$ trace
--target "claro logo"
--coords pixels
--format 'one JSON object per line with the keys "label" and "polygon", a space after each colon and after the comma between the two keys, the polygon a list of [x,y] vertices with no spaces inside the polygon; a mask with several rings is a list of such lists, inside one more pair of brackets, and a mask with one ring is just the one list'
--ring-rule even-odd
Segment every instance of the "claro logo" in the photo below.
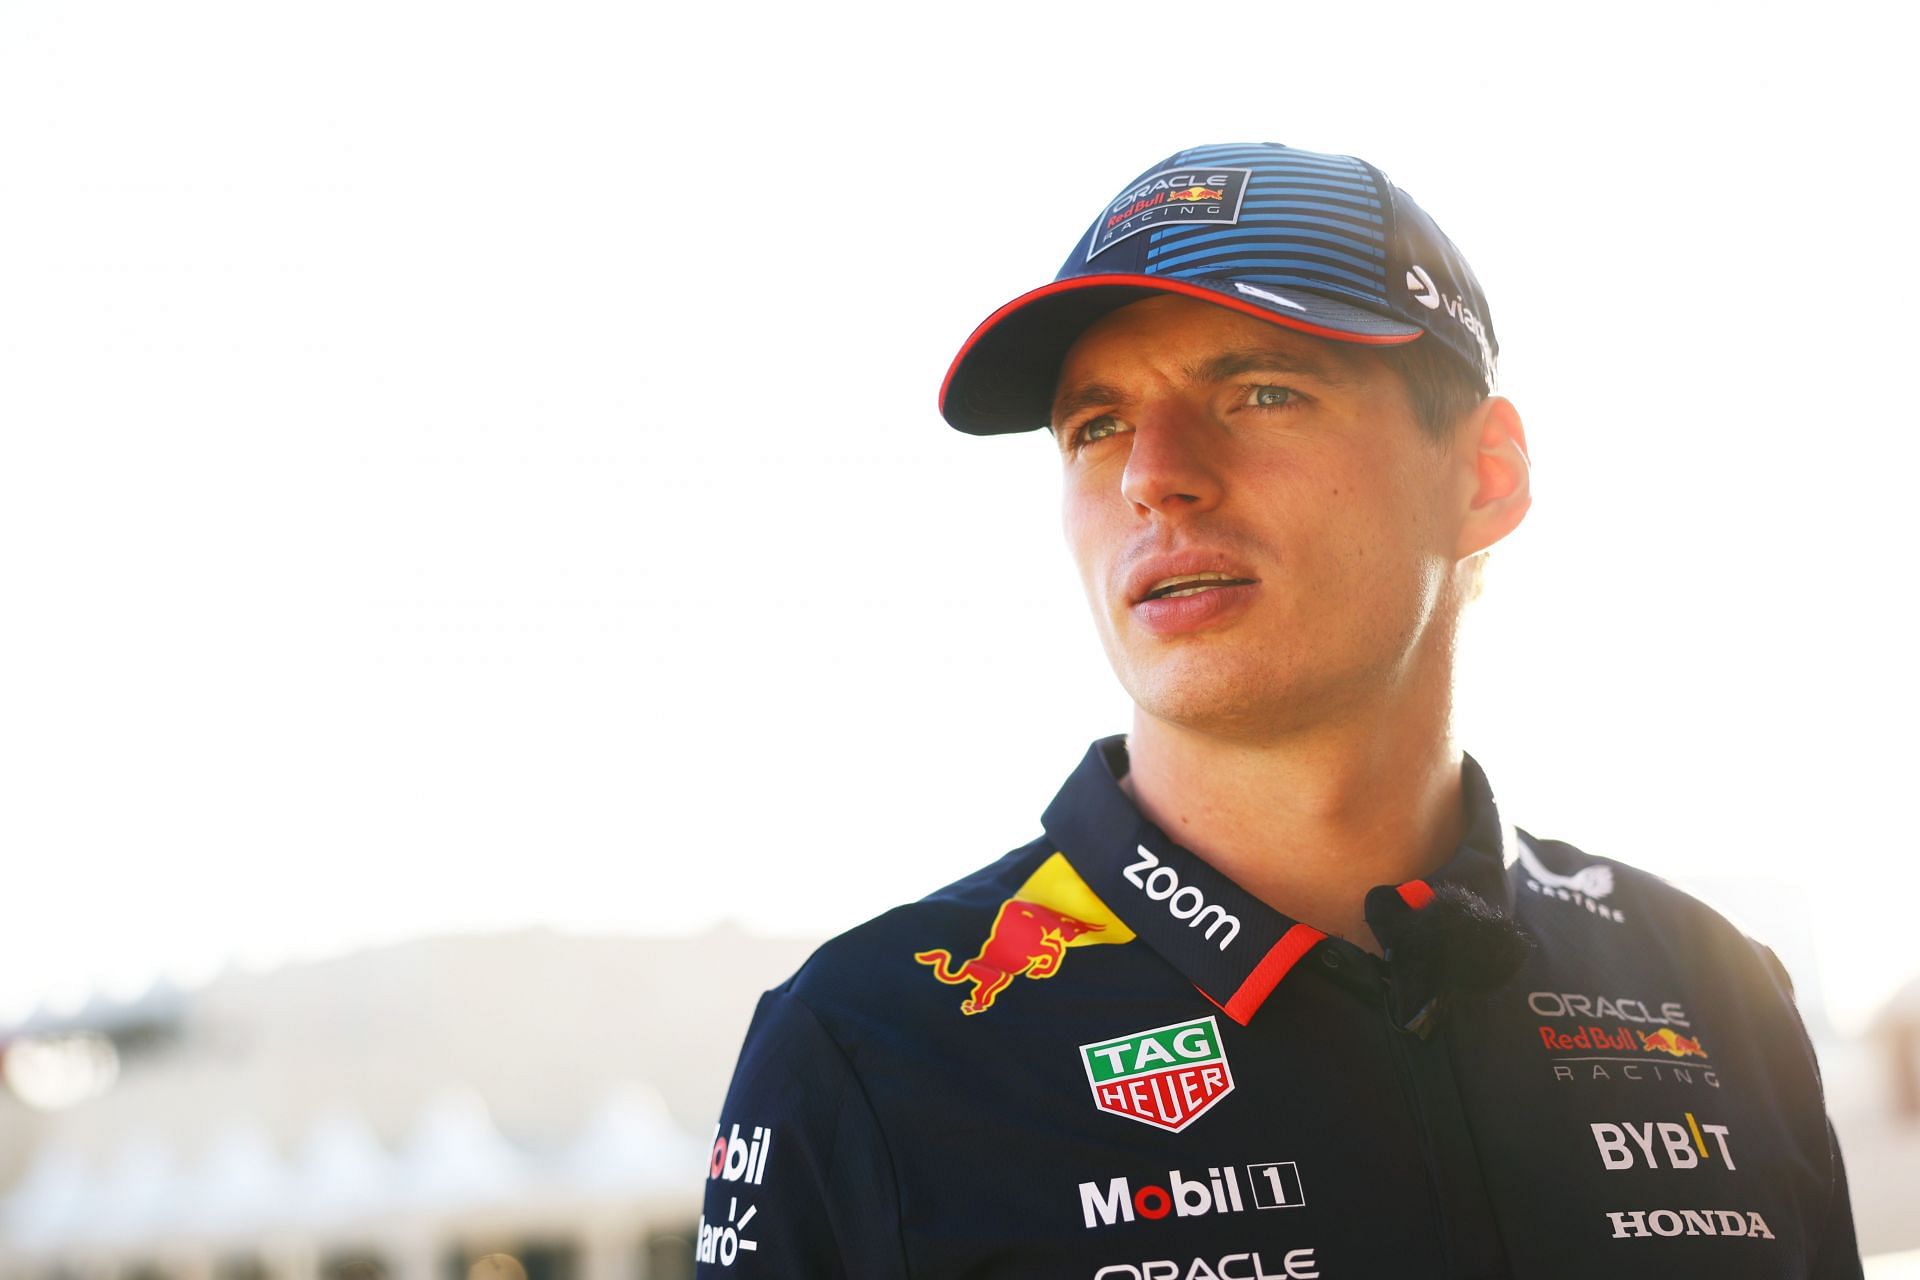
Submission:
{"label": "claro logo", "polygon": [[1218,943],[1218,950],[1225,951],[1241,929],[1241,922],[1217,904],[1208,904],[1199,888],[1181,885],[1178,874],[1172,867],[1162,865],[1158,856],[1143,846],[1137,846],[1140,861],[1128,865],[1123,872],[1126,879],[1155,901],[1163,901],[1175,919],[1187,922],[1189,928],[1201,928],[1210,942],[1216,931],[1225,930]]}

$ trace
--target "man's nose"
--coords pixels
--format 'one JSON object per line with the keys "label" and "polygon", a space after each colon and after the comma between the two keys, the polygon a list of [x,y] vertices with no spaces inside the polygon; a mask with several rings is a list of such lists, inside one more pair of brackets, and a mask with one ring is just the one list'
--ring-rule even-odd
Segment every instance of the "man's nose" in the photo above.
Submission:
{"label": "man's nose", "polygon": [[1152,512],[1166,517],[1212,509],[1222,497],[1223,479],[1220,468],[1218,426],[1207,414],[1173,400],[1150,405],[1137,412],[1128,459],[1121,480],[1122,495],[1143,515]]}

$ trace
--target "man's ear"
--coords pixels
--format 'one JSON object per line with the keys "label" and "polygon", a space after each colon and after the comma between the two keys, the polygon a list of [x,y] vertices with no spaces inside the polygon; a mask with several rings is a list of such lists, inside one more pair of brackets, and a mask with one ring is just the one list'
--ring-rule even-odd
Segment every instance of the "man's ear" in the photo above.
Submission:
{"label": "man's ear", "polygon": [[1493,545],[1520,524],[1531,505],[1530,466],[1523,424],[1515,407],[1503,396],[1492,396],[1482,402],[1456,427],[1455,450],[1463,509],[1456,559],[1464,559]]}

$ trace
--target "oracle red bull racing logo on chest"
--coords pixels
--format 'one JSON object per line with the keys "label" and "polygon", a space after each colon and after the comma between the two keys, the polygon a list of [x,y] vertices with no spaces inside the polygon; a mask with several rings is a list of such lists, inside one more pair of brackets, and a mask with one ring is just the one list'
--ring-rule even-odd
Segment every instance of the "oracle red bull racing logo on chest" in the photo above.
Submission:
{"label": "oracle red bull racing logo on chest", "polygon": [[1235,1088],[1215,1018],[1210,1016],[1079,1046],[1097,1109],[1173,1132],[1184,1130]]}
{"label": "oracle red bull racing logo on chest", "polygon": [[1088,262],[1110,247],[1141,231],[1164,226],[1231,225],[1237,223],[1251,170],[1246,168],[1188,167],[1165,170],[1146,176],[1112,201],[1091,234],[1087,255]]}
{"label": "oracle red bull racing logo on chest", "polygon": [[1695,1030],[1686,1008],[1674,1001],[1655,1003],[1623,996],[1537,991],[1528,993],[1528,1008],[1538,1017],[1537,1034],[1557,1080],[1652,1082],[1720,1087],[1719,1076],[1705,1042]]}

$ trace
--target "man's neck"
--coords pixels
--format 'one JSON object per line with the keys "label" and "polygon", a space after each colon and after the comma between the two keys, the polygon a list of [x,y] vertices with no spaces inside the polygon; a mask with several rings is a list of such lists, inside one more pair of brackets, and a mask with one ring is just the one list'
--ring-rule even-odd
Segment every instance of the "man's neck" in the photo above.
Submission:
{"label": "man's neck", "polygon": [[1128,742],[1130,770],[1121,785],[1149,821],[1279,912],[1378,953],[1378,943],[1364,921],[1363,898],[1368,889],[1428,875],[1448,861],[1465,833],[1460,754],[1446,728],[1446,715],[1418,732],[1395,732],[1376,724],[1256,744],[1207,736],[1137,712]]}

